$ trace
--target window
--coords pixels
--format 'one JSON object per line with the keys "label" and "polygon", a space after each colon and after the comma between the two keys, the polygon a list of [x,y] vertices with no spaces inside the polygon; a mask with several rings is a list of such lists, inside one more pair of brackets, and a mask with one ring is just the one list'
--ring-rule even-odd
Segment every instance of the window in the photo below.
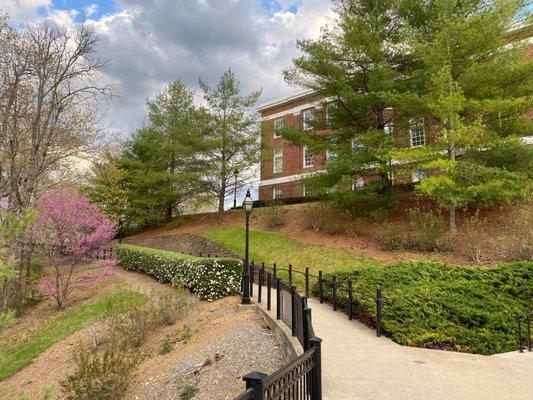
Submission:
{"label": "window", "polygon": [[425,145],[425,135],[424,118],[418,118],[409,120],[410,126],[410,141],[411,147],[417,147]]}
{"label": "window", "polygon": [[336,156],[335,152],[332,150],[327,149],[326,152],[326,162],[332,161]]}
{"label": "window", "polygon": [[303,150],[303,167],[305,168],[314,166],[313,165],[314,159],[314,155],[309,151],[307,147],[304,147]]}
{"label": "window", "polygon": [[424,180],[427,178],[427,172],[422,170],[417,170],[419,171],[414,171],[412,174],[412,182],[416,183]]}
{"label": "window", "polygon": [[282,150],[283,149],[276,149],[274,150],[273,167],[273,171],[274,173],[278,173],[282,172],[283,155]]}
{"label": "window", "polygon": [[303,130],[311,130],[313,127],[314,114],[314,110],[312,109],[310,109],[303,112]]}
{"label": "window", "polygon": [[351,144],[351,148],[352,152],[360,152],[364,151],[364,145],[361,143],[356,142],[358,141],[352,140]]}
{"label": "window", "polygon": [[274,121],[274,138],[278,138],[281,137],[281,133],[284,127],[284,120],[282,119],[278,119]]}
{"label": "window", "polygon": [[303,185],[303,196],[306,197],[311,197],[313,195],[313,191],[312,190],[309,186]]}
{"label": "window", "polygon": [[326,125],[330,125],[332,122],[332,105],[328,104],[325,108],[325,121]]}
{"label": "window", "polygon": [[387,176],[391,184],[394,185],[394,182],[395,176],[393,171],[389,171],[388,173],[387,171]]}
{"label": "window", "polygon": [[362,178],[358,178],[357,180],[353,182],[352,186],[352,190],[357,190],[363,187],[364,185],[364,179]]}
{"label": "window", "polygon": [[282,189],[280,188],[274,188],[273,191],[273,199],[276,200],[281,199],[282,197]]}
{"label": "window", "polygon": [[388,122],[384,127],[384,133],[390,135],[392,135],[393,134],[394,126],[392,122]]}

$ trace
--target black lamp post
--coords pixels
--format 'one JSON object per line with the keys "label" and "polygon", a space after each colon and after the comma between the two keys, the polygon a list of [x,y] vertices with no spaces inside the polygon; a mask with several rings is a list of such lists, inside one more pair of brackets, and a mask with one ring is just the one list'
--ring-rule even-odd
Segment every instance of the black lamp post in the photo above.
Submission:
{"label": "black lamp post", "polygon": [[118,236],[119,234],[118,241],[120,245],[122,242],[122,240],[123,232],[122,232],[125,219],[125,217],[123,213],[120,216],[118,226]]}
{"label": "black lamp post", "polygon": [[236,168],[234,171],[234,195],[233,208],[235,209],[237,206],[236,200],[237,196],[237,181],[238,171]]}
{"label": "black lamp post", "polygon": [[243,208],[245,212],[246,218],[246,224],[245,247],[245,256],[243,274],[243,289],[242,304],[250,304],[250,288],[249,253],[249,220],[252,208],[253,208],[253,200],[251,197],[249,188],[246,193],[246,196],[243,202]]}

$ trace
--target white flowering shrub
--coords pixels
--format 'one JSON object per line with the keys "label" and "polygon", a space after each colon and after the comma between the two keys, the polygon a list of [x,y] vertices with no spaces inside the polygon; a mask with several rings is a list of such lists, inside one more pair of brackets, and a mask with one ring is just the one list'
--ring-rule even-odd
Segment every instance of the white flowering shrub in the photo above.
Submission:
{"label": "white flowering shrub", "polygon": [[229,258],[201,258],[168,251],[132,245],[118,245],[116,252],[116,256],[123,268],[127,270],[145,273],[162,283],[171,283],[177,286],[184,286],[198,295],[202,299],[210,301],[239,292],[243,265],[242,261]]}

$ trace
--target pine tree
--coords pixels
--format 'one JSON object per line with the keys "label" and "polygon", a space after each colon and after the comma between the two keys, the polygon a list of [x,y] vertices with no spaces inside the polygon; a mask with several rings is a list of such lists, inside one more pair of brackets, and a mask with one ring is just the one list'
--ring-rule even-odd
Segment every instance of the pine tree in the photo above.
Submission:
{"label": "pine tree", "polygon": [[[394,157],[406,163],[407,168],[421,168],[429,171],[429,177],[418,185],[417,189],[449,211],[450,231],[456,231],[456,209],[473,203],[484,204],[507,200],[525,193],[530,185],[532,158],[531,150],[521,143],[518,137],[531,134],[531,122],[524,117],[531,104],[533,62],[526,60],[524,43],[509,43],[510,37],[509,31],[525,4],[523,0],[430,0],[406,0],[403,5],[408,31],[406,38],[407,49],[419,62],[420,67],[416,74],[417,82],[410,106],[391,98],[395,107],[405,115],[414,110],[417,116],[425,117],[427,134],[436,138],[423,147],[395,152]],[[505,158],[499,157],[502,153],[507,153]]]}
{"label": "pine tree", "polygon": [[[313,152],[327,149],[328,157],[326,172],[309,179],[307,183],[322,193],[328,192],[334,201],[348,207],[360,208],[363,202],[368,202],[387,205],[394,168],[389,151],[396,145],[390,129],[395,118],[389,99],[392,92],[398,97],[410,90],[413,80],[411,73],[415,65],[411,56],[401,50],[404,42],[403,18],[399,15],[401,0],[338,0],[334,2],[337,17],[333,26],[324,29],[319,40],[299,40],[298,46],[304,55],[293,60],[294,66],[285,72],[285,78],[289,83],[312,89],[324,97],[322,108],[326,110],[328,118],[316,119],[315,129],[331,129],[331,136],[316,135],[311,131],[304,131],[286,128],[282,135],[293,141],[307,146]],[[357,180],[366,177],[366,184],[358,190],[352,190],[352,186]]]}
{"label": "pine tree", "polygon": [[211,88],[206,82],[199,80],[207,104],[205,112],[205,125],[201,137],[201,142],[197,143],[195,147],[199,151],[197,159],[205,162],[208,167],[205,172],[205,178],[209,185],[210,192],[218,198],[218,212],[224,211],[225,198],[233,189],[231,185],[237,171],[237,190],[249,181],[251,168],[259,160],[258,122],[257,115],[252,109],[261,94],[261,90],[256,90],[247,95],[242,95],[239,81],[235,77],[230,69],[221,75],[216,88]]}

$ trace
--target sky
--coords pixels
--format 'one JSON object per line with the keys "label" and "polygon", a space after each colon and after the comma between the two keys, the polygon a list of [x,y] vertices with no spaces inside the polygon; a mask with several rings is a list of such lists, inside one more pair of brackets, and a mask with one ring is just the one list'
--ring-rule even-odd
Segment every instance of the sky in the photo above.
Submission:
{"label": "sky", "polygon": [[126,135],[146,120],[145,101],[163,90],[166,84],[178,78],[199,92],[198,79],[201,78],[214,85],[222,72],[231,67],[240,81],[244,93],[262,87],[263,92],[258,104],[296,92],[302,89],[288,86],[281,77],[283,69],[290,66],[292,58],[298,55],[296,39],[317,37],[331,15],[331,0],[38,0],[0,0],[0,10],[8,13],[13,24],[30,23],[46,17],[62,25],[87,24],[93,26],[100,39],[99,49],[103,56],[110,60],[106,73],[107,78],[115,84],[117,97],[106,113],[106,129]]}

